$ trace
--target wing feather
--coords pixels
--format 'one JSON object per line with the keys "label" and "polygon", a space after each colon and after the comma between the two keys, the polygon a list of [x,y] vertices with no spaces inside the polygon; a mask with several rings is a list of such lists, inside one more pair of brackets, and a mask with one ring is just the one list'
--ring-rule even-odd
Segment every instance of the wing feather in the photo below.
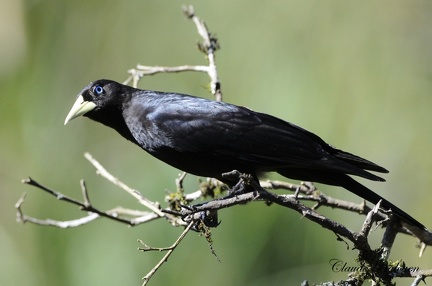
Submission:
{"label": "wing feather", "polygon": [[135,116],[125,116],[136,121],[127,123],[131,128],[135,128],[132,133],[141,146],[151,153],[169,149],[182,154],[206,154],[232,162],[240,161],[244,165],[252,165],[253,169],[262,171],[292,168],[304,168],[320,170],[339,171],[366,177],[374,176],[361,169],[367,169],[379,171],[385,170],[374,164],[361,158],[334,148],[326,143],[318,136],[300,127],[267,114],[259,113],[246,108],[196,97],[178,94],[145,92],[131,100],[131,109],[124,109]]}

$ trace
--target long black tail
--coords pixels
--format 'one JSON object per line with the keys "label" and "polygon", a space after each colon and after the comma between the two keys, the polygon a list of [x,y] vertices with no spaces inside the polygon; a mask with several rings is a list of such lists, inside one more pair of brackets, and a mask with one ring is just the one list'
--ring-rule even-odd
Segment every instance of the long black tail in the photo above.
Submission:
{"label": "long black tail", "polygon": [[411,216],[390,202],[386,200],[374,192],[353,179],[347,175],[342,176],[338,177],[338,185],[361,197],[366,200],[376,205],[381,199],[381,206],[382,208],[391,210],[396,216],[405,222],[412,225],[416,226],[421,229],[426,229],[426,227]]}

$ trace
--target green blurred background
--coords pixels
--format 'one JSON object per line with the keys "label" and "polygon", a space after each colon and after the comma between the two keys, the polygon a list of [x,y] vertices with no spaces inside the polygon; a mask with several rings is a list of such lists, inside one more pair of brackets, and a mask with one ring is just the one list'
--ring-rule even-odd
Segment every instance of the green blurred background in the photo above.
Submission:
{"label": "green blurred background", "polygon": [[[142,253],[137,250],[138,238],[153,246],[167,246],[177,238],[183,229],[172,227],[162,220],[133,228],[102,219],[80,228],[63,230],[55,228],[16,223],[14,205],[23,192],[29,193],[23,208],[27,215],[64,220],[79,218],[82,214],[77,209],[19,182],[28,176],[73,197],[80,198],[79,179],[86,179],[92,201],[99,208],[110,208],[120,205],[138,209],[137,203],[100,177],[83,157],[83,152],[89,151],[112,173],[153,200],[162,201],[166,190],[175,190],[174,180],[178,171],[154,159],[110,130],[89,120],[79,119],[64,127],[63,121],[79,91],[91,81],[102,78],[124,81],[127,75],[126,71],[137,64],[158,65],[205,64],[204,56],[195,50],[198,37],[194,25],[183,16],[178,1],[29,1],[3,0],[0,4],[0,101],[1,162],[0,179],[0,285],[140,285],[141,279],[161,257],[162,253]],[[243,1],[189,1],[220,40],[222,49],[217,53],[217,64],[226,101],[275,115],[300,125],[318,134],[331,144],[370,159],[388,168],[387,183],[364,182],[428,226],[432,227],[430,186],[432,167],[432,95],[432,1],[254,1]],[[333,273],[328,261],[336,257],[355,267],[356,251],[350,250],[332,234],[287,209],[256,203],[220,211],[221,226],[213,230],[214,247],[221,263],[212,254],[204,238],[195,233],[189,234],[170,259],[153,278],[153,285],[257,285],[270,284],[298,285],[304,279],[315,282],[343,279],[347,273]],[[207,75],[191,73],[149,77],[140,82],[140,88],[182,92],[209,98]],[[399,235],[392,252],[392,260],[404,258],[408,266],[432,268],[432,252],[428,249],[420,259],[413,238]],[[363,220],[361,216],[336,210],[319,210],[358,231]],[[359,198],[335,188],[319,187],[329,195],[360,202]],[[378,247],[382,231],[377,229],[371,236],[371,244]],[[196,178],[189,176],[186,183],[189,191],[197,189]]]}

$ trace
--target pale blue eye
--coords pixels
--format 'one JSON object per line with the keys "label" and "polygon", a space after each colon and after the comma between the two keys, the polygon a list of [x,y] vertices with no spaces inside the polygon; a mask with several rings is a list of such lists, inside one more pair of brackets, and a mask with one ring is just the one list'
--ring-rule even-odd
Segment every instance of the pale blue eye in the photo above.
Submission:
{"label": "pale blue eye", "polygon": [[101,95],[104,91],[103,87],[99,85],[96,85],[93,89],[94,93],[97,95]]}

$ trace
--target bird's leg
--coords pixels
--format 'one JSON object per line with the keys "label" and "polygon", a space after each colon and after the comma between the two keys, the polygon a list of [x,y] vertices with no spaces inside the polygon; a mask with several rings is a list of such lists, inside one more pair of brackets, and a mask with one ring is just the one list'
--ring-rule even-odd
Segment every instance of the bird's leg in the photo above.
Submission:
{"label": "bird's leg", "polygon": [[229,190],[228,191],[228,197],[234,196],[240,194],[249,192],[254,190],[253,186],[251,184],[254,180],[258,181],[258,180],[255,176],[248,174],[242,173],[236,170],[227,173],[223,173],[222,176],[224,178],[234,182],[236,180],[238,180],[236,184]]}
{"label": "bird's leg", "polygon": [[240,178],[238,182],[228,191],[228,196],[233,196],[238,195],[244,193],[244,192],[246,188],[244,182],[242,178]]}
{"label": "bird's leg", "polygon": [[236,196],[234,195],[239,194],[243,192],[244,188],[244,183],[242,178],[242,174],[238,171],[237,170],[233,170],[233,171],[221,174],[223,178],[233,182],[237,182],[235,185],[229,184],[230,188],[228,191],[228,193],[227,197]]}

